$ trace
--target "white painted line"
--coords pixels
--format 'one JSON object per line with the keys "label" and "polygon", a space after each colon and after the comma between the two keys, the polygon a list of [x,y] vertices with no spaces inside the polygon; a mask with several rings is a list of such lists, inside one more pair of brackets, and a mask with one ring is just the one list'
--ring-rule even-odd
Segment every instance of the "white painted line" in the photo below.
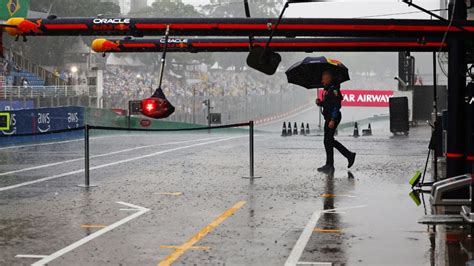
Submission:
{"label": "white painted line", "polygon": [[[90,170],[95,170],[125,163],[143,159],[160,155],[167,153],[185,149],[201,146],[214,143],[226,141],[234,139],[247,137],[249,136],[239,136],[237,137],[233,137],[229,138],[221,139],[185,146],[170,149],[157,152],[150,154],[145,155],[126,159],[106,164],[90,167]],[[9,186],[5,187],[0,187],[0,192],[9,190],[38,183],[47,181],[59,178],[76,174],[84,172],[84,168],[79,170],[73,171],[47,177],[38,179],[31,181]]]}
{"label": "white painted line", "polygon": [[332,266],[332,263],[324,262],[298,262],[297,265],[309,265],[324,266]]}
{"label": "white painted line", "polygon": [[302,254],[313,232],[320,217],[324,213],[330,213],[334,211],[347,210],[366,207],[368,205],[357,206],[340,208],[330,209],[321,211],[317,211],[313,213],[309,221],[305,227],[299,238],[296,243],[291,252],[290,255],[285,263],[285,266],[293,266],[297,265]]}
{"label": "white painted line", "polygon": [[136,211],[136,209],[127,209],[124,208],[120,209],[120,211]]}
{"label": "white painted line", "polygon": [[[29,147],[44,146],[51,145],[60,144],[83,141],[83,138],[82,138],[70,140],[51,142],[41,143],[32,144],[20,145],[15,145],[3,147],[0,148],[0,150],[17,149]],[[130,135],[132,134],[120,134],[116,135],[111,135],[94,137],[90,137],[90,140],[94,140],[106,138],[121,137],[123,137],[144,136],[142,135],[136,134]]]}
{"label": "white painted line", "polygon": [[37,262],[32,264],[34,266],[44,265],[83,245],[96,238],[134,219],[144,214],[151,210],[146,208],[139,206],[123,202],[118,202],[116,203],[130,207],[135,208],[137,212],[121,220],[101,229],[94,233],[88,236],[83,238],[76,242],[44,258]]}
{"label": "white painted line", "polygon": [[327,214],[345,214],[346,212],[330,211],[332,212],[324,212]]}
{"label": "white painted line", "polygon": [[[0,148],[0,150],[17,149],[29,147],[43,146],[68,143],[83,141],[84,140],[83,138],[79,138],[79,139],[70,140],[62,141],[51,142],[43,143],[32,144],[13,146],[9,146]],[[106,138],[111,137],[113,136],[101,136],[99,137],[91,137],[90,139],[92,140]],[[116,136],[118,135],[113,135]]]}
{"label": "white painted line", "polygon": [[[192,140],[173,142],[156,144],[136,147],[117,151],[98,155],[90,156],[90,159],[104,157],[121,153],[128,152],[141,149],[161,146],[165,146],[193,142],[200,141],[204,141],[214,139],[212,138],[207,138],[203,139]],[[84,157],[68,160],[47,164],[20,169],[7,172],[0,173],[0,177],[2,176],[20,173],[22,172],[40,169],[55,166],[84,160]]]}
{"label": "white painted line", "polygon": [[32,147],[50,145],[67,143],[76,142],[83,140],[84,139],[74,139],[76,140],[61,141],[55,142],[41,143],[37,144],[33,144],[14,146],[9,146],[0,148],[0,150],[17,149],[28,147]]}
{"label": "white painted line", "polygon": [[16,255],[15,258],[26,258],[37,259],[41,259],[47,257],[46,255]]}
{"label": "white painted line", "polygon": [[360,208],[364,208],[368,206],[369,205],[359,205],[355,206],[343,207],[339,208],[331,209],[321,211],[321,213],[331,213],[335,211],[340,211],[356,209]]}

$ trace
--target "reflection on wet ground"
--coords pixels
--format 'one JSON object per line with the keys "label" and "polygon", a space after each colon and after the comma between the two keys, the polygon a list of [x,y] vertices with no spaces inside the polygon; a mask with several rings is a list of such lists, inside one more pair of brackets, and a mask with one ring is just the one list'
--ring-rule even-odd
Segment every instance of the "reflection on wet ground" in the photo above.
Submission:
{"label": "reflection on wet ground", "polygon": [[106,137],[91,141],[91,179],[98,187],[87,190],[77,187],[83,180],[82,142],[76,142],[0,150],[0,265],[29,265],[42,259],[51,259],[50,265],[154,265],[171,261],[177,265],[292,265],[300,264],[343,265],[462,265],[472,258],[472,241],[465,237],[466,228],[428,227],[417,223],[425,212],[423,205],[417,206],[407,195],[409,191],[408,179],[424,165],[429,128],[415,128],[406,138],[393,138],[374,127],[374,136],[354,139],[341,132],[339,138],[359,155],[351,172],[346,170],[347,162],[337,154],[336,171],[328,176],[315,170],[325,158],[321,136],[281,138],[278,134],[259,132],[256,141],[256,174],[263,177],[252,184],[240,177],[248,175],[248,140],[246,134],[236,133],[149,134]]}

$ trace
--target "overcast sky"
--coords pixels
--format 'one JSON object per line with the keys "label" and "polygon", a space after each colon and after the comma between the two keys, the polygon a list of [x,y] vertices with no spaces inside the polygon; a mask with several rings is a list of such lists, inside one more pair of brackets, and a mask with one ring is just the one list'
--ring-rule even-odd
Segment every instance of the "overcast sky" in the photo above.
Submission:
{"label": "overcast sky", "polygon": [[[287,12],[285,17],[296,17],[333,18],[352,18],[377,15],[410,12],[418,11],[414,8],[408,6],[400,0],[336,0],[332,2],[297,4],[291,5]],[[427,9],[440,9],[440,0],[413,0],[413,2]],[[399,15],[395,15],[384,17],[385,18],[416,18],[429,19],[430,17],[421,13],[414,13],[416,14]],[[209,3],[209,0],[184,0],[185,3],[196,5],[204,5]],[[243,0],[227,0],[230,2],[243,3]],[[148,0],[150,4],[155,0]]]}

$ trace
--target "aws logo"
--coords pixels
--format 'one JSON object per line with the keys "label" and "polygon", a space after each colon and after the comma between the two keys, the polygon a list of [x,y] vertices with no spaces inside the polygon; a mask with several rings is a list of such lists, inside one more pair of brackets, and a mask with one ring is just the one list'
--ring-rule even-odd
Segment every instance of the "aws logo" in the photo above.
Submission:
{"label": "aws logo", "polygon": [[7,9],[10,15],[11,16],[15,15],[15,13],[19,11],[21,8],[20,4],[20,0],[9,0],[9,2],[7,4]]}

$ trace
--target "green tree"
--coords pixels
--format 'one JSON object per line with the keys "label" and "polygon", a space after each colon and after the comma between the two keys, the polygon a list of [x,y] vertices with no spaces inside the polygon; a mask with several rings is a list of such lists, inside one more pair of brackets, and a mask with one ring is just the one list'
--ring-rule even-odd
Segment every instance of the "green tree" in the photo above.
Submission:
{"label": "green tree", "polygon": [[[244,1],[215,0],[211,0],[209,4],[202,7],[202,12],[209,17],[245,17]],[[249,5],[251,17],[277,18],[283,5],[280,0],[249,0]],[[229,53],[225,54],[221,53],[214,53],[213,58],[222,68],[235,67],[236,70],[242,70],[245,65],[246,67],[246,61],[247,53]]]}
{"label": "green tree", "polygon": [[[216,0],[211,0],[209,4],[202,6],[202,12],[208,16],[213,17],[245,17],[245,11],[243,1]],[[251,17],[263,17],[267,18],[269,17],[273,18],[278,16],[282,7],[282,2],[279,0],[248,0],[249,4]]]}
{"label": "green tree", "polygon": [[[129,14],[130,16],[137,17],[145,17],[158,18],[162,17],[171,18],[199,18],[204,16],[197,11],[194,6],[183,3],[182,0],[156,0],[153,4],[137,12]],[[177,61],[178,65],[195,62],[211,64],[211,56],[205,53],[199,54],[191,54],[171,53],[167,55],[168,67],[178,66],[175,64],[170,64]],[[146,65],[154,66],[154,71],[157,72],[161,54],[136,54],[138,55],[133,55]],[[182,76],[183,68],[176,67],[172,70]],[[170,38],[176,37],[178,36],[170,36]]]}

